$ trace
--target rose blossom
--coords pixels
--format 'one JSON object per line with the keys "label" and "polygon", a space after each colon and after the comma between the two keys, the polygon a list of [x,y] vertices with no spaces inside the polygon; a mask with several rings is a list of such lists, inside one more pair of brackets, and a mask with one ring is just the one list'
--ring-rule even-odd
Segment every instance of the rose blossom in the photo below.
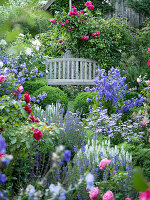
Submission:
{"label": "rose blossom", "polygon": [[52,23],[55,23],[56,21],[56,19],[50,19],[51,24]]}
{"label": "rose blossom", "polygon": [[150,68],[150,58],[148,61],[148,65]]}
{"label": "rose blossom", "polygon": [[103,196],[103,200],[114,200],[114,197],[112,191],[107,191]]}
{"label": "rose blossom", "polygon": [[81,21],[84,21],[84,19],[81,19]]}
{"label": "rose blossom", "polygon": [[4,82],[5,81],[5,77],[4,76],[0,76],[0,82]]}
{"label": "rose blossom", "polygon": [[43,135],[41,131],[37,129],[35,129],[34,132],[33,137],[34,135],[34,137],[38,142],[42,137]]}
{"label": "rose blossom", "polygon": [[68,24],[69,22],[69,20],[65,20],[65,23]]}
{"label": "rose blossom", "polygon": [[90,193],[89,195],[90,199],[97,199],[98,196],[100,192],[99,191],[98,187],[94,187]]}
{"label": "rose blossom", "polygon": [[144,192],[140,192],[139,196],[139,200],[150,200],[150,189],[149,189]]}
{"label": "rose blossom", "polygon": [[99,164],[99,168],[102,169],[107,165],[109,165],[111,161],[112,160],[109,160],[106,158],[102,160],[101,161]]}
{"label": "rose blossom", "polygon": [[33,121],[31,122],[35,122],[35,117],[32,115],[29,116],[29,118]]}
{"label": "rose blossom", "polygon": [[150,48],[148,48],[148,51],[150,51]]}
{"label": "rose blossom", "polygon": [[17,92],[14,92],[13,95],[16,96],[17,96]]}
{"label": "rose blossom", "polygon": [[128,197],[126,198],[124,199],[126,200],[132,200]]}
{"label": "rose blossom", "polygon": [[93,38],[95,35],[96,37],[96,33],[92,33]]}
{"label": "rose blossom", "polygon": [[32,112],[31,108],[29,108],[26,104],[24,108],[29,114]]}
{"label": "rose blossom", "polygon": [[88,40],[89,38],[89,36],[87,36],[86,35],[85,40]]}
{"label": "rose blossom", "polygon": [[23,86],[19,86],[18,88],[18,92],[21,93],[22,93],[24,89],[23,90]]}
{"label": "rose blossom", "polygon": [[87,192],[90,191],[88,187],[86,187],[86,190]]}
{"label": "rose blossom", "polygon": [[116,174],[116,170],[113,170],[113,174]]}
{"label": "rose blossom", "polygon": [[59,39],[58,43],[62,43],[61,39],[60,41]]}
{"label": "rose blossom", "polygon": [[31,100],[30,94],[26,92],[24,95],[24,99],[28,104]]}

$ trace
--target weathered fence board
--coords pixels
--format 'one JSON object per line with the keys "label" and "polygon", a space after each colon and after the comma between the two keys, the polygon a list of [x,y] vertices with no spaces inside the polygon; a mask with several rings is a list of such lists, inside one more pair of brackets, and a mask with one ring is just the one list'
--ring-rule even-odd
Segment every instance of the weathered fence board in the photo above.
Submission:
{"label": "weathered fence board", "polygon": [[94,85],[93,79],[94,80],[95,78],[96,70],[100,68],[100,64],[97,62],[89,59],[77,58],[58,58],[56,59],[47,59],[46,62],[46,75],[47,85]]}

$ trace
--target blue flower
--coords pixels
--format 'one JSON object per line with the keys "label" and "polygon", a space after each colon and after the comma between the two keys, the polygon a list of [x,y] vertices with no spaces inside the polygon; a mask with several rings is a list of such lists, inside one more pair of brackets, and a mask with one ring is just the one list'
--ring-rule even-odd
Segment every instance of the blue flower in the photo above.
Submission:
{"label": "blue flower", "polygon": [[94,182],[94,178],[93,174],[90,173],[89,172],[85,178],[85,180],[87,184],[88,189],[91,190],[92,190]]}
{"label": "blue flower", "polygon": [[6,152],[6,143],[3,137],[0,135],[0,152],[1,154],[5,154]]}
{"label": "blue flower", "polygon": [[63,159],[67,162],[69,162],[71,157],[71,151],[69,150],[65,150],[63,153]]}
{"label": "blue flower", "polygon": [[38,73],[38,68],[35,68],[35,73]]}
{"label": "blue flower", "polygon": [[5,175],[0,173],[0,183],[4,184],[6,181],[6,176]]}
{"label": "blue flower", "polygon": [[31,99],[31,101],[35,101],[37,99],[33,96]]}
{"label": "blue flower", "polygon": [[30,72],[29,71],[26,67],[26,73]]}
{"label": "blue flower", "polygon": [[39,77],[43,77],[43,73],[41,71],[39,74]]}
{"label": "blue flower", "polygon": [[33,196],[33,195],[35,192],[36,191],[34,186],[30,184],[30,185],[27,186],[26,191],[29,197]]}

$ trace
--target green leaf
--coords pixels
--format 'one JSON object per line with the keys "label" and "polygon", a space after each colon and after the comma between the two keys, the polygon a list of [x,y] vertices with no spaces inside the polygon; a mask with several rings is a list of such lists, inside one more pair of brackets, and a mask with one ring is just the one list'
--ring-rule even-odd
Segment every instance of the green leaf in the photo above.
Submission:
{"label": "green leaf", "polygon": [[133,182],[134,186],[139,192],[143,192],[147,190],[148,189],[148,185],[143,175],[142,169],[139,167],[138,166],[135,170],[135,172],[133,178]]}
{"label": "green leaf", "polygon": [[17,140],[16,140],[15,136],[11,141],[11,144],[15,144]]}

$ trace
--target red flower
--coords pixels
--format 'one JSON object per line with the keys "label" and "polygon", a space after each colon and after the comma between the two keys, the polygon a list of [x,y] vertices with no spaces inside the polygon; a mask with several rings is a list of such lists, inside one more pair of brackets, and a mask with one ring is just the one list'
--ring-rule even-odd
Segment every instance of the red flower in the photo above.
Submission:
{"label": "red flower", "polygon": [[29,93],[25,93],[24,96],[25,99],[24,99],[28,104],[31,100],[31,98]]}
{"label": "red flower", "polygon": [[32,115],[29,116],[29,118],[33,121],[31,122],[35,122],[35,117]]}
{"label": "red flower", "polygon": [[39,119],[35,119],[35,123],[39,123],[41,121]]}
{"label": "red flower", "polygon": [[14,92],[13,95],[16,96],[17,96],[17,92]]}
{"label": "red flower", "polygon": [[32,111],[31,108],[29,108],[26,104],[25,107],[24,106],[25,111],[29,113],[29,115]]}
{"label": "red flower", "polygon": [[0,76],[0,82],[4,82],[5,81],[5,77],[4,76]]}
{"label": "red flower", "polygon": [[60,122],[60,121],[56,121],[58,125]]}
{"label": "red flower", "polygon": [[35,129],[34,132],[33,137],[34,135],[34,137],[38,142],[42,137],[43,135],[41,131],[37,129]]}
{"label": "red flower", "polygon": [[4,154],[0,153],[0,159],[4,157],[6,155]]}

